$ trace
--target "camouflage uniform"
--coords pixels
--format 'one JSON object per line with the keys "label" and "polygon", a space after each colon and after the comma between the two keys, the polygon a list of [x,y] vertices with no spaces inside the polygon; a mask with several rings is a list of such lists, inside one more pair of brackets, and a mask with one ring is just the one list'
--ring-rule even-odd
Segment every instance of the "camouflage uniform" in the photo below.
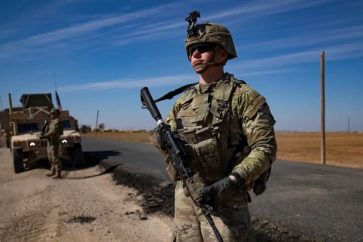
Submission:
{"label": "camouflage uniform", "polygon": [[[220,67],[216,73],[223,75],[218,81],[205,85],[197,84],[187,90],[175,103],[172,110],[167,117],[166,121],[186,145],[187,158],[186,162],[193,172],[196,179],[190,192],[185,189],[169,159],[166,160],[168,164],[167,171],[172,180],[176,182],[175,193],[175,241],[186,242],[217,241],[213,231],[199,207],[195,205],[190,196],[197,200],[212,195],[208,202],[214,207],[213,219],[222,237],[225,242],[236,242],[247,241],[250,222],[248,207],[249,196],[247,191],[251,189],[258,195],[264,191],[271,164],[275,159],[277,146],[273,127],[275,122],[265,98],[242,81],[235,79],[233,75],[224,72],[223,67],[229,59],[237,57],[231,33],[225,26],[213,23],[195,24],[200,12],[193,12],[186,19],[189,23],[185,45],[188,58],[191,62],[196,48],[200,54],[210,50],[211,59],[192,63],[194,70],[202,76],[212,67]],[[216,45],[221,48],[229,55],[224,61],[215,58]]]}
{"label": "camouflage uniform", "polygon": [[[194,171],[198,173],[204,185],[209,185],[223,178],[232,172],[241,175],[249,188],[259,189],[256,180],[268,172],[271,164],[275,159],[277,149],[273,126],[275,121],[266,102],[264,97],[241,81],[235,79],[233,75],[227,73],[218,81],[205,86],[198,84],[186,91],[176,102],[166,121],[187,145],[188,157],[188,164]],[[249,222],[248,202],[249,196],[246,191],[232,187],[214,199],[215,212],[213,218],[221,234],[224,241],[247,241]],[[184,190],[170,162],[167,169],[169,174],[176,183],[175,194],[175,209],[176,241],[215,241],[215,235],[198,207],[195,206],[189,196]]]}
{"label": "camouflage uniform", "polygon": [[53,118],[50,122],[43,137],[47,139],[47,148],[48,158],[50,162],[51,168],[51,172],[55,174],[55,171],[61,171],[62,167],[62,164],[59,158],[60,140],[60,136],[62,135],[63,131],[63,130],[60,123],[59,118]]}

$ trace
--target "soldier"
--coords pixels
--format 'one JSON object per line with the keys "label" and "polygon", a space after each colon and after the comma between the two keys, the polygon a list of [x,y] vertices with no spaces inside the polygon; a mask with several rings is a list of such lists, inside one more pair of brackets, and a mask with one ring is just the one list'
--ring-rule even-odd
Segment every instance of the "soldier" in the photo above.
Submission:
{"label": "soldier", "polygon": [[62,178],[61,173],[62,166],[61,162],[59,158],[60,138],[60,137],[63,133],[63,129],[59,121],[60,111],[57,109],[52,108],[50,112],[51,116],[52,114],[52,119],[46,128],[44,133],[41,138],[47,138],[47,148],[48,158],[51,166],[50,171],[50,173],[45,174],[50,177],[53,177],[53,179],[60,179]]}
{"label": "soldier", "polygon": [[[277,148],[273,126],[275,122],[265,98],[243,81],[238,80],[231,74],[224,72],[224,66],[228,60],[238,57],[231,34],[227,28],[218,24],[208,23],[191,26],[190,22],[185,45],[187,56],[195,72],[199,74],[199,82],[190,88],[178,99],[165,120],[186,144],[188,156],[187,161],[192,170],[198,173],[204,184],[198,191],[214,208],[213,219],[224,241],[239,242],[247,240],[250,224],[248,205],[250,198],[248,192],[251,188],[258,195],[264,191],[271,165],[275,158]],[[196,206],[183,186],[171,164],[169,162],[167,170],[172,179],[176,182],[175,193],[175,231],[176,241],[200,242],[205,241],[216,241],[213,231],[202,214],[200,208]]]}

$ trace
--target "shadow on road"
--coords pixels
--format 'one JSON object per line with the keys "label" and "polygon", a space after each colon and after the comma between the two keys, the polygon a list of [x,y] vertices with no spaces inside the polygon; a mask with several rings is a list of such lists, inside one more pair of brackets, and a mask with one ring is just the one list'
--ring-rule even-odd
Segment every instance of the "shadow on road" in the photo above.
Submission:
{"label": "shadow on road", "polygon": [[[148,214],[161,213],[165,215],[173,217],[174,215],[174,185],[170,182],[159,179],[146,174],[133,172],[119,166],[113,171],[113,178],[118,186],[121,184],[125,186],[131,187],[137,190],[137,194],[128,194],[128,199],[137,202],[142,208],[146,216]],[[266,242],[284,242],[291,241],[302,242],[313,241],[311,240],[306,240],[299,236],[291,232],[282,229],[272,222],[265,219],[252,216],[251,219],[251,241]],[[141,195],[144,198],[141,200],[135,198]]]}
{"label": "shadow on road", "polygon": [[[86,169],[94,166],[99,165],[100,162],[107,159],[111,156],[117,156],[121,154],[120,152],[111,150],[109,151],[99,151],[85,152],[83,153],[85,162],[80,167],[79,165],[77,170]],[[119,166],[121,164],[117,164],[117,165],[110,166],[106,168],[102,171],[96,174],[86,176],[78,177],[67,177],[67,179],[85,179],[99,176],[111,172]],[[75,166],[72,162],[71,165],[70,163],[71,170],[75,170]],[[67,171],[67,167],[62,166],[64,170]]]}
{"label": "shadow on road", "polygon": [[136,194],[129,194],[129,199],[133,199],[141,194],[144,199],[137,202],[142,206],[144,213],[149,214],[158,212],[170,216],[174,216],[174,187],[172,183],[146,174],[140,173],[135,173],[130,171],[123,167],[118,167],[113,174],[113,178],[117,185],[121,184],[125,186],[131,187],[137,190],[139,192]]}
{"label": "shadow on road", "polygon": [[[104,151],[95,151],[83,152],[84,160],[81,164],[76,164],[71,160],[65,159],[61,159],[62,163],[62,170],[65,171],[70,171],[86,169],[92,167],[97,166],[101,161],[106,159],[110,157],[111,156],[116,156],[120,155],[120,152],[116,151],[108,150]],[[45,160],[40,160],[32,164],[29,168],[30,169],[40,168],[41,169],[49,169],[50,165],[48,160],[44,159]],[[106,173],[111,171],[103,171],[103,173]]]}
{"label": "shadow on road", "polygon": [[104,151],[88,151],[83,153],[85,159],[89,165],[89,166],[93,166],[97,165],[103,160],[105,160],[112,156],[118,156],[122,153],[121,152],[110,150],[106,150]]}

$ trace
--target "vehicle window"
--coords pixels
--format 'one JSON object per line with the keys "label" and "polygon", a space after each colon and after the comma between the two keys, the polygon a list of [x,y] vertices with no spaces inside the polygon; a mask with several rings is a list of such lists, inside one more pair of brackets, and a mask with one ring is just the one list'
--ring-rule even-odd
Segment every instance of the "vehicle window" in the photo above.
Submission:
{"label": "vehicle window", "polygon": [[19,134],[23,134],[27,133],[40,131],[39,127],[37,123],[20,123],[22,124],[17,124],[18,132]]}
{"label": "vehicle window", "polygon": [[62,124],[63,129],[72,129],[72,128],[71,124],[69,120],[62,120],[61,122],[60,120],[61,126]]}

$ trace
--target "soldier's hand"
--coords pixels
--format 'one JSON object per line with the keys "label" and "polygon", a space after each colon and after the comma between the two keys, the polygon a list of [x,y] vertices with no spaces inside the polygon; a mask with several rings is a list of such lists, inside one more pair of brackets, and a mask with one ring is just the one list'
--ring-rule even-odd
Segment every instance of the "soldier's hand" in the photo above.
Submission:
{"label": "soldier's hand", "polygon": [[202,195],[206,198],[208,198],[214,195],[216,195],[220,196],[224,190],[230,186],[232,181],[231,180],[229,177],[226,177],[208,186],[203,187],[200,191]]}
{"label": "soldier's hand", "polygon": [[159,134],[159,131],[157,127],[150,132],[150,142],[156,146],[164,155],[166,151],[165,143],[162,140]]}
{"label": "soldier's hand", "polygon": [[221,196],[225,190],[230,188],[232,187],[236,187],[240,189],[245,189],[246,186],[243,178],[237,174],[232,174],[208,186],[203,187],[200,191],[203,196],[207,199],[208,199],[212,196]]}

